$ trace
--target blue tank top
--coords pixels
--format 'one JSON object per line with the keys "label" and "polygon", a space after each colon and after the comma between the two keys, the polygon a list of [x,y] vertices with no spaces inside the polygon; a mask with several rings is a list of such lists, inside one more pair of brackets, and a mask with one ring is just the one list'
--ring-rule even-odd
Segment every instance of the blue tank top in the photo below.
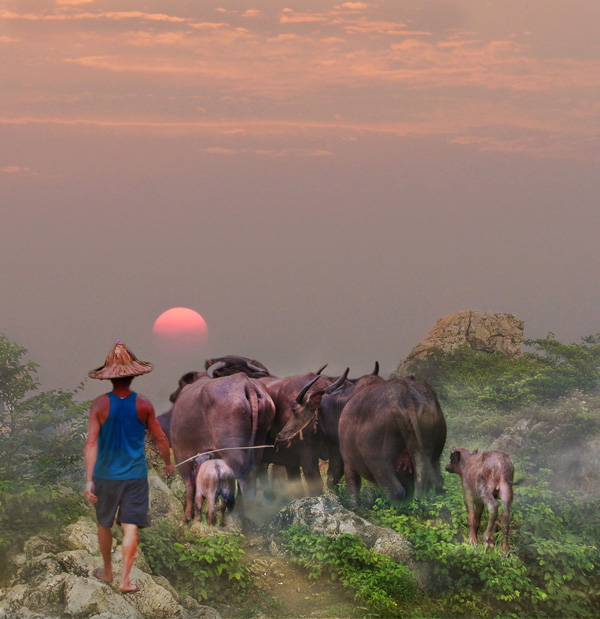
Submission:
{"label": "blue tank top", "polygon": [[145,441],[146,427],[139,418],[136,405],[137,395],[134,391],[127,397],[122,399],[111,392],[107,394],[110,400],[109,416],[101,427],[98,442],[98,454],[93,476],[101,479],[118,480],[139,479],[147,476],[148,471],[145,452]]}

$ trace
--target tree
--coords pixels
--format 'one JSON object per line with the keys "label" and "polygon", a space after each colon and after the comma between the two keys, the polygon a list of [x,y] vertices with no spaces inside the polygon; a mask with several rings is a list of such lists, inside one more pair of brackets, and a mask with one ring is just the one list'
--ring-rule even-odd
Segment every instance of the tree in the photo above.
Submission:
{"label": "tree", "polygon": [[60,478],[69,466],[82,460],[82,451],[86,428],[86,403],[75,403],[74,392],[55,390],[27,395],[36,390],[39,385],[36,378],[38,364],[23,360],[28,351],[0,333],[0,480],[5,481],[33,479],[42,482],[49,482]]}

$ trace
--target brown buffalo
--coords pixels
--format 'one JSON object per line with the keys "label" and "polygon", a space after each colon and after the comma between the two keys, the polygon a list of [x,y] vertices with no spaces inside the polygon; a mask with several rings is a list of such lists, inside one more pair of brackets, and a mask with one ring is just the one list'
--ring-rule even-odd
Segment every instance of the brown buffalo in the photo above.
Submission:
{"label": "brown buffalo", "polygon": [[235,504],[236,479],[232,470],[223,459],[208,459],[198,458],[194,461],[195,469],[195,505],[196,509],[195,518],[198,522],[202,520],[202,510],[205,500],[207,505],[207,524],[215,526],[217,519],[216,510],[220,511],[220,526],[225,526],[225,511],[231,511]]}
{"label": "brown buffalo", "polygon": [[[302,434],[302,441],[299,434],[290,441],[279,443],[277,449],[264,450],[264,462],[285,467],[290,487],[296,489],[302,488],[302,472],[308,487],[308,493],[313,496],[321,493],[324,487],[319,468],[319,456],[322,451],[324,436],[314,422],[309,424]],[[320,374],[325,365],[316,372],[281,378],[271,375],[262,376],[258,380],[266,386],[275,406],[276,411],[274,420],[267,437],[266,444],[274,445],[278,434],[291,419],[298,395],[303,391],[308,383],[314,382],[302,395],[309,397],[312,392],[330,384],[332,380]],[[245,374],[256,370],[256,361],[230,355],[207,360],[209,373],[228,375],[231,371]],[[265,486],[267,493],[271,491]]]}
{"label": "brown buffalo", "polygon": [[490,548],[494,545],[492,537],[498,516],[499,500],[503,503],[502,523],[503,540],[502,551],[509,552],[508,538],[510,525],[510,512],[513,499],[513,485],[514,467],[509,455],[499,451],[469,451],[463,448],[457,448],[452,451],[446,469],[450,473],[458,474],[461,478],[465,505],[467,509],[469,528],[469,542],[477,546],[477,536],[481,521],[484,505],[488,508],[488,525],[483,537],[484,541]]}
{"label": "brown buffalo", "polygon": [[273,421],[276,410],[264,384],[239,373],[234,375],[205,380],[201,378],[182,388],[173,405],[170,426],[171,444],[180,473],[186,485],[186,502],[184,520],[190,520],[193,514],[194,494],[193,463],[190,459],[201,453],[214,450],[223,450],[214,455],[226,461],[239,481],[242,492],[252,496],[254,492],[255,472],[255,462],[261,462],[263,450],[240,449],[264,444],[267,433]]}
{"label": "brown buffalo", "polygon": [[411,377],[375,382],[361,389],[349,399],[342,412],[339,423],[340,450],[342,455],[347,486],[355,504],[357,500],[362,478],[376,482],[393,502],[407,500],[413,493],[422,494],[432,490],[439,492],[443,486],[439,461],[446,439],[446,425],[444,416],[435,394],[429,386]]}

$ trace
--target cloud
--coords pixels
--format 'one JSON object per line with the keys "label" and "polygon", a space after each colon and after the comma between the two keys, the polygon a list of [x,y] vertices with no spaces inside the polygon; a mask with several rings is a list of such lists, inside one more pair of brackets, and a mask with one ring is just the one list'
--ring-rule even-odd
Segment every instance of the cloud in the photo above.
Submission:
{"label": "cloud", "polygon": [[0,168],[0,172],[8,175],[15,176],[33,176],[35,175],[31,169],[27,167],[13,165],[11,166],[7,166]]}

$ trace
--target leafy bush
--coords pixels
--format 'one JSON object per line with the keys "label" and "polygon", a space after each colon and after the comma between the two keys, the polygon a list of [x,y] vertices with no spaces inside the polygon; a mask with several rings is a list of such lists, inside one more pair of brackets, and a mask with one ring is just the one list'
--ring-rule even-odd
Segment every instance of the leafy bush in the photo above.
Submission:
{"label": "leafy bush", "polygon": [[191,536],[182,529],[178,529],[169,519],[160,519],[151,528],[140,530],[140,544],[146,559],[153,572],[168,579],[182,593],[191,595],[199,600],[209,600],[221,601],[225,598],[237,599],[251,586],[250,569],[243,561],[242,536],[221,534],[199,540]]}
{"label": "leafy bush", "polygon": [[581,344],[565,344],[555,339],[551,332],[546,338],[525,341],[525,345],[533,350],[517,358],[508,357],[500,352],[489,353],[472,350],[469,346],[446,353],[440,350],[433,351],[427,358],[413,361],[408,371],[432,385],[442,403],[459,403],[468,409],[484,409],[489,406],[506,408],[533,401],[544,402],[551,401],[577,390],[587,393],[600,389],[600,334],[584,337]]}
{"label": "leafy bush", "polygon": [[294,525],[287,530],[282,532],[285,546],[296,558],[297,562],[309,571],[309,578],[319,578],[325,570],[333,580],[339,578],[340,582],[353,593],[355,600],[367,605],[377,616],[398,616],[403,604],[413,599],[416,592],[416,583],[409,569],[405,566],[394,562],[389,558],[366,546],[361,538],[350,535],[341,535],[335,539],[313,535],[307,527]]}
{"label": "leafy bush", "polygon": [[11,545],[21,543],[30,536],[43,532],[52,532],[75,520],[88,509],[82,494],[74,493],[63,481],[71,469],[81,469],[83,448],[87,423],[85,412],[87,404],[75,404],[74,393],[58,390],[26,396],[39,386],[36,380],[37,364],[23,361],[26,350],[0,334],[0,563],[4,564],[5,553]]}
{"label": "leafy bush", "polygon": [[[429,563],[440,594],[445,616],[463,616],[595,617],[600,611],[600,598],[593,587],[600,574],[599,539],[600,535],[599,518],[576,497],[564,497],[548,490],[547,482],[542,479],[537,484],[519,490],[513,507],[513,525],[511,531],[512,552],[505,554],[498,549],[489,551],[482,547],[473,547],[467,544],[467,518],[458,477],[452,477],[447,484],[447,494],[443,498],[414,501],[411,505],[398,509],[391,509],[382,501],[378,501],[371,514],[371,519],[406,536],[413,546],[416,559]],[[465,600],[470,608],[470,614],[459,611]],[[501,534],[498,530],[495,541],[499,547]]]}
{"label": "leafy bush", "polygon": [[5,565],[6,552],[15,545],[20,545],[31,536],[41,532],[53,534],[57,532],[62,526],[74,522],[81,516],[89,512],[89,506],[81,493],[72,491],[68,486],[44,486],[40,484],[23,481],[6,481],[0,481],[0,564]]}

